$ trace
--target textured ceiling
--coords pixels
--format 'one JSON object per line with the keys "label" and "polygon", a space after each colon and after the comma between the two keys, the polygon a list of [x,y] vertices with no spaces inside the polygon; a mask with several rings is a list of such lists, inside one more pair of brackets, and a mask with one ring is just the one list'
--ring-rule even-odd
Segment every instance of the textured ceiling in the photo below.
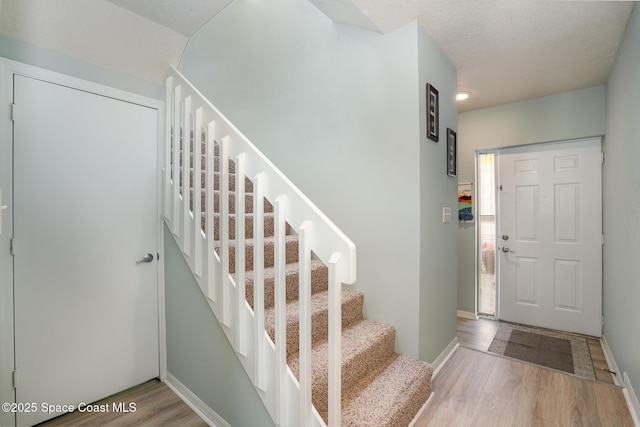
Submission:
{"label": "textured ceiling", "polygon": [[[521,0],[309,0],[334,21],[384,33],[392,31],[417,19],[453,62],[458,70],[458,90],[472,92],[469,100],[459,103],[459,112],[605,84],[607,77],[634,3],[613,1]],[[160,83],[168,65],[177,63],[190,35],[227,6],[232,0],[2,0],[0,32],[14,38]]]}
{"label": "textured ceiling", "polygon": [[[491,106],[604,84],[606,80],[634,2],[600,1],[491,0],[309,0],[335,21],[388,32],[417,19],[454,63],[458,71],[458,90],[471,92],[471,98],[459,104],[459,112]],[[362,13],[354,19],[352,15],[340,13],[350,1]]]}

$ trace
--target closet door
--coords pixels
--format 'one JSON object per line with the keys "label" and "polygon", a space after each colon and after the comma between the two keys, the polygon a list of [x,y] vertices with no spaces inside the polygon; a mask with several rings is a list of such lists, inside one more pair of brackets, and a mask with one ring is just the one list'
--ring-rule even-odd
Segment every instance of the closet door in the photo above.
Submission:
{"label": "closet door", "polygon": [[[89,403],[159,376],[158,315],[156,161],[157,129],[157,110],[27,77],[14,75],[14,101],[17,112],[14,123],[14,266],[16,402],[32,404],[30,410],[17,413],[18,425],[31,425],[59,415],[83,403]],[[137,264],[148,253],[153,259]]]}

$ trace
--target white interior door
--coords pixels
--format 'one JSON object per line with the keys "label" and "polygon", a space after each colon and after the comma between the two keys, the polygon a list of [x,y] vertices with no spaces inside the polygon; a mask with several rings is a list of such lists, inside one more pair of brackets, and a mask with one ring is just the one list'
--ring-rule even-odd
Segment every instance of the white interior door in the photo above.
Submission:
{"label": "white interior door", "polygon": [[498,185],[503,187],[499,194],[499,262],[500,318],[512,322],[586,334],[601,337],[602,291],[602,204],[601,181],[601,138],[569,142],[542,144],[499,151]]}
{"label": "white interior door", "polygon": [[[36,403],[35,411],[17,413],[18,425],[30,425],[60,415],[58,411],[48,414],[40,405],[77,405],[82,402],[89,403],[158,376],[159,372],[158,328],[156,168],[157,110],[17,75],[14,80],[14,101],[18,111],[14,124],[14,225],[15,365],[17,373],[16,403]],[[148,253],[153,254],[154,262],[136,264],[136,260]]]}

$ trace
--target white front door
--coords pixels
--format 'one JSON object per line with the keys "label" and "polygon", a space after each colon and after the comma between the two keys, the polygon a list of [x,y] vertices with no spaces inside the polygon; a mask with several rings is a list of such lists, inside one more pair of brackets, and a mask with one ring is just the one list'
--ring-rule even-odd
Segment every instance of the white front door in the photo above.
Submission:
{"label": "white front door", "polygon": [[499,223],[498,234],[500,319],[524,324],[597,336],[601,336],[602,292],[602,205],[601,182],[601,138],[594,138],[578,141],[532,145],[499,151],[498,183],[499,187]]}
{"label": "white front door", "polygon": [[[62,414],[66,408],[45,405],[74,405],[92,402],[155,377],[159,375],[158,325],[156,168],[157,110],[30,78],[14,75],[14,102],[19,112],[14,120],[14,261],[16,402],[34,404],[31,411],[17,413],[17,425],[31,425]],[[136,264],[147,252],[153,255],[154,262]]]}

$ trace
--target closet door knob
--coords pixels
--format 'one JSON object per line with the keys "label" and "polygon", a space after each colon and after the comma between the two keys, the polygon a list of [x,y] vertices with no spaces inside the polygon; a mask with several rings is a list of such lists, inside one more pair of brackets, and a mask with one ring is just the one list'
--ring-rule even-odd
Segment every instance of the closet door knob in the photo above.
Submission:
{"label": "closet door knob", "polygon": [[144,256],[144,257],[137,261],[136,260],[136,264],[147,263],[149,263],[153,261],[154,257],[152,254],[149,253]]}

